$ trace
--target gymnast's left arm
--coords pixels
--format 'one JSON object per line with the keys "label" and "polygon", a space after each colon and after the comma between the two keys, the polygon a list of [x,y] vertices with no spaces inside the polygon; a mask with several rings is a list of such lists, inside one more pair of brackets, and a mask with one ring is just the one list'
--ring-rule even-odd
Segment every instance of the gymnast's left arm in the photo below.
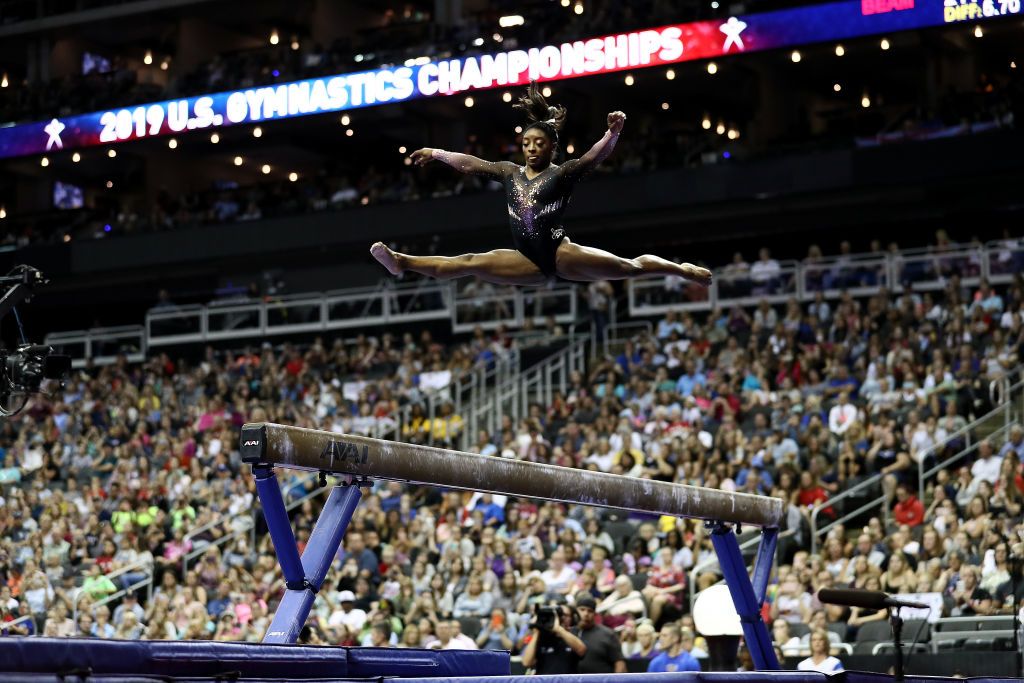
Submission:
{"label": "gymnast's left arm", "polygon": [[608,129],[603,137],[579,159],[567,161],[562,167],[564,174],[578,179],[592,171],[613,152],[627,116],[619,110],[608,114]]}

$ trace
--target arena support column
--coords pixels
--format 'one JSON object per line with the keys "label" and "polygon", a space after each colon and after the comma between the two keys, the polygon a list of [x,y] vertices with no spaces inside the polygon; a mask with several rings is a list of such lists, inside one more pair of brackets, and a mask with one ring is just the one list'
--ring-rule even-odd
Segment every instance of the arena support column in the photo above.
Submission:
{"label": "arena support column", "polygon": [[739,616],[746,644],[757,670],[778,670],[780,666],[776,656],[768,628],[760,614],[764,601],[778,538],[778,529],[773,527],[763,527],[754,569],[753,577],[749,577],[739,544],[738,538],[731,525],[723,522],[710,522],[712,541],[727,585]]}

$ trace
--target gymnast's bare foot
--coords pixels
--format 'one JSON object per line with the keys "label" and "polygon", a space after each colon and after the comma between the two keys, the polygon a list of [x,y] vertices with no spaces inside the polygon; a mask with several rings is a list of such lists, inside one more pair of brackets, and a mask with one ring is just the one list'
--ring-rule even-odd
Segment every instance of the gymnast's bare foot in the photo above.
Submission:
{"label": "gymnast's bare foot", "polygon": [[681,266],[687,272],[685,276],[688,280],[706,287],[710,287],[712,280],[712,272],[708,269],[684,262]]}
{"label": "gymnast's bare foot", "polygon": [[382,242],[378,241],[371,246],[370,252],[373,257],[379,262],[393,275],[397,275],[401,273],[403,269],[399,262],[399,256]]}

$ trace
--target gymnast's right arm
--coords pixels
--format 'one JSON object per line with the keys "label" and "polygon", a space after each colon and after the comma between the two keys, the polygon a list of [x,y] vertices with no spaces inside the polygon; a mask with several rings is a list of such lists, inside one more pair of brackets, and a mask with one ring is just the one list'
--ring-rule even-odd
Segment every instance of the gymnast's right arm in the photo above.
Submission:
{"label": "gymnast's right arm", "polygon": [[420,166],[424,166],[432,160],[436,159],[463,173],[497,177],[502,175],[502,164],[507,162],[490,162],[471,155],[430,148],[424,148],[413,152],[410,156],[413,162]]}

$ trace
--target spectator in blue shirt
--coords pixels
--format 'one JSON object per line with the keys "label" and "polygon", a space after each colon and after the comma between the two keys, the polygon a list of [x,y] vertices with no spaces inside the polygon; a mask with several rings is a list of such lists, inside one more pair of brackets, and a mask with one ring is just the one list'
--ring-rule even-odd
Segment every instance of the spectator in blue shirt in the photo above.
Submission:
{"label": "spectator in blue shirt", "polygon": [[492,495],[486,493],[481,496],[480,500],[473,509],[482,511],[484,524],[487,525],[501,526],[505,520],[505,515],[503,507],[494,503]]}
{"label": "spectator in blue shirt", "polygon": [[685,369],[684,373],[678,378],[676,385],[676,389],[684,398],[692,395],[694,389],[697,385],[704,387],[707,383],[707,379],[705,375],[697,370],[694,361],[688,360],[684,364]]}
{"label": "spectator in blue shirt", "polygon": [[[699,663],[684,647],[682,629],[676,624],[666,624],[661,628],[658,647],[663,651],[651,661],[648,667],[648,672],[661,672],[702,671]],[[688,635],[690,639],[692,642],[692,635]]]}

